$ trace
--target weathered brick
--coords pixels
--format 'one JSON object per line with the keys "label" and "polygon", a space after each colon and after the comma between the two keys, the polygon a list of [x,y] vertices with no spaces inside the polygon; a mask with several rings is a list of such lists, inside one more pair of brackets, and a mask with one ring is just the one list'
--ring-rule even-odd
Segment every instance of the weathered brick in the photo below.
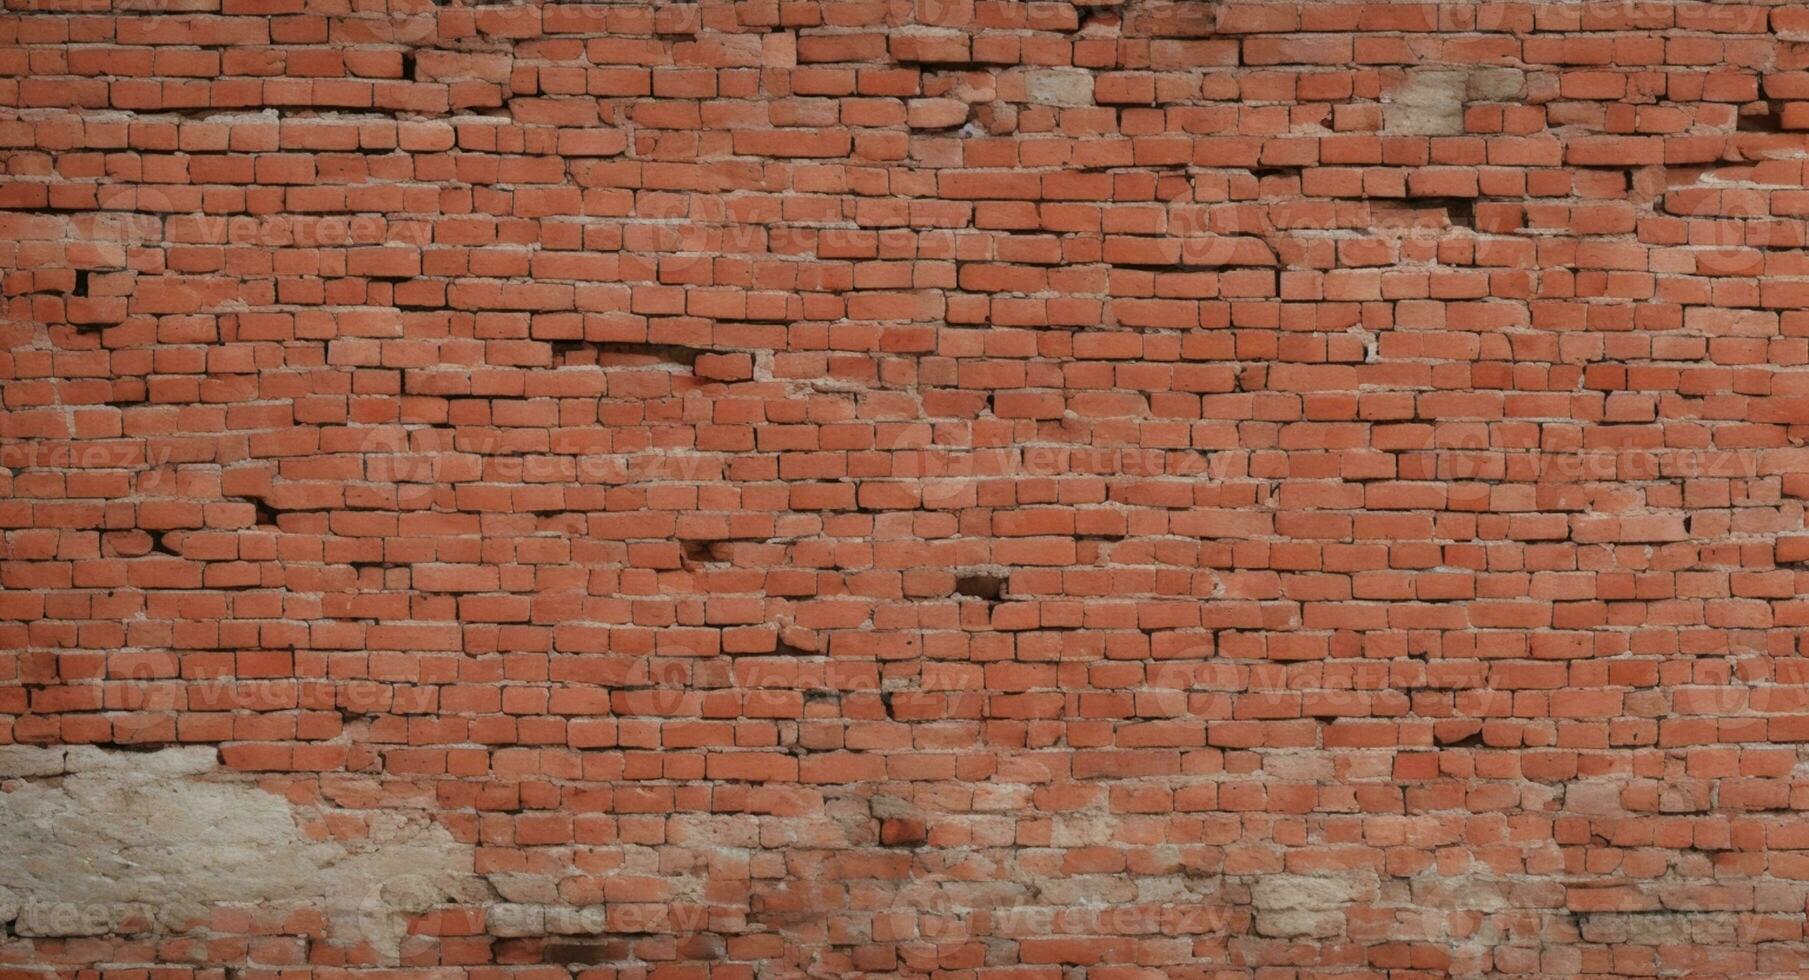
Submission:
{"label": "weathered brick", "polygon": [[0,287],[0,957],[18,977],[153,980],[383,971],[399,980],[636,976],[1792,976],[1809,963],[1802,759],[1809,750],[1806,380],[1809,91],[1802,4],[1464,5],[1145,0],[761,0],[377,5],[184,0],[162,6],[23,3],[0,52]]}

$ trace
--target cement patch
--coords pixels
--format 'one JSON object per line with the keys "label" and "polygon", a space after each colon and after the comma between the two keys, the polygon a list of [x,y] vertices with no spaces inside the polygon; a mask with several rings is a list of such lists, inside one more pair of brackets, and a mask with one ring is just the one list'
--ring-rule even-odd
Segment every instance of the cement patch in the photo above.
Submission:
{"label": "cement patch", "polygon": [[1470,79],[1465,71],[1418,71],[1409,73],[1404,83],[1386,97],[1384,109],[1384,132],[1391,135],[1455,135],[1464,132],[1464,102]]}
{"label": "cement patch", "polygon": [[84,746],[42,749],[13,746],[0,755],[0,920],[16,935],[34,937],[183,932],[206,924],[213,908],[242,905],[327,908],[336,938],[365,939],[386,962],[395,962],[405,926],[402,916],[473,894],[473,851],[425,815],[340,810],[341,816],[364,817],[366,835],[355,839],[313,839],[303,831],[312,813],[250,783],[222,778],[212,748],[174,748],[151,752],[115,752]]}

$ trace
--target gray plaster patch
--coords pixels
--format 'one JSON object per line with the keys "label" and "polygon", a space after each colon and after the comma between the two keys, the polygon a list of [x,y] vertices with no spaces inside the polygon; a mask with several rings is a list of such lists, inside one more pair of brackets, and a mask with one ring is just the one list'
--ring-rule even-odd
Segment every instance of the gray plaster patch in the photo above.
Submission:
{"label": "gray plaster patch", "polygon": [[1519,69],[1486,67],[1473,70],[1468,78],[1467,91],[1470,99],[1476,101],[1518,101],[1526,95],[1526,73]]}
{"label": "gray plaster patch", "polygon": [[1043,69],[1030,71],[1026,76],[1026,89],[1029,102],[1033,104],[1072,107],[1089,106],[1093,104],[1094,81],[1091,72],[1081,69]]}
{"label": "gray plaster patch", "polygon": [[1585,941],[1617,945],[1631,944],[1652,946],[1690,942],[1707,944],[1739,942],[1737,915],[1731,912],[1656,912],[1639,914],[1617,913],[1590,913],[1579,917],[1580,934]]}
{"label": "gray plaster patch", "polygon": [[1403,83],[1385,97],[1384,116],[1384,131],[1390,134],[1411,135],[1454,135],[1463,133],[1464,100],[1470,81],[1468,72],[1436,70],[1410,72]]}
{"label": "gray plaster patch", "polygon": [[59,775],[65,771],[67,750],[63,747],[44,747],[25,745],[0,745],[0,779],[26,777],[37,777]]}
{"label": "gray plaster patch", "polygon": [[1285,874],[1264,875],[1252,883],[1251,892],[1256,930],[1262,935],[1279,937],[1298,936],[1328,937],[1340,934],[1344,930],[1346,908],[1353,903],[1374,902],[1378,893],[1378,880],[1373,873],[1320,876]]}
{"label": "gray plaster patch", "polygon": [[373,810],[364,815],[369,835],[357,840],[313,839],[303,832],[310,812],[248,782],[219,779],[214,749],[200,747],[129,753],[82,747],[0,751],[0,867],[0,917],[20,937],[96,935],[118,932],[176,933],[206,925],[211,908],[238,904],[327,909],[334,939],[365,940],[388,962],[395,962],[406,927],[402,915],[485,892],[473,876],[474,852],[426,815]]}

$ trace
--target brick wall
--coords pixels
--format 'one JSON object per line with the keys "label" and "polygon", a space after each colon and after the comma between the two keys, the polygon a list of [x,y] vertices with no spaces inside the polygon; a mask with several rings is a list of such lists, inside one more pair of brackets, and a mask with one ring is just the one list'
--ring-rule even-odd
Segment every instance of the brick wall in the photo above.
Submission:
{"label": "brick wall", "polygon": [[1809,8],[1798,2],[1363,3],[1178,0],[727,0],[475,5],[449,0],[9,0],[0,16],[0,547],[0,977],[6,980],[739,978],[875,974],[1028,980],[1264,977],[1792,976],[1808,966],[1809,744],[1809,448]]}

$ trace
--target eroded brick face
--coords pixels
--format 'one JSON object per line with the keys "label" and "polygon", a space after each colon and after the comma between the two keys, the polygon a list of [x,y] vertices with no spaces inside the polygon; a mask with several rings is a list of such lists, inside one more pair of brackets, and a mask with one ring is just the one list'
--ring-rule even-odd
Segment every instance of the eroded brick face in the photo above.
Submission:
{"label": "eroded brick face", "polygon": [[1788,977],[1808,967],[1808,606],[1809,8],[1800,3],[1219,3],[1202,0],[644,0],[591,4],[304,0],[10,0],[0,24],[0,978],[518,980],[884,975],[1019,979],[1611,976]]}

